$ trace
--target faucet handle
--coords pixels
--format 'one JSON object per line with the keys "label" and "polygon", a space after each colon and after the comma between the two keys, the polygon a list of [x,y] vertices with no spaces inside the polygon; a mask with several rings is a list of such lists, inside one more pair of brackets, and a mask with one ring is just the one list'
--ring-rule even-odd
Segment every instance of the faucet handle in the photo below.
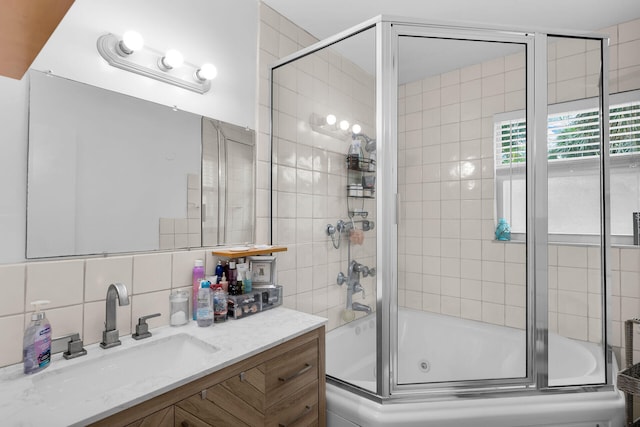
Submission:
{"label": "faucet handle", "polygon": [[67,350],[63,353],[63,357],[67,360],[86,355],[87,352],[83,345],[83,340],[79,336],[79,332],[71,335],[68,343]]}
{"label": "faucet handle", "polygon": [[152,318],[161,316],[161,312],[148,315],[142,316],[138,319],[138,323],[136,326],[136,333],[132,334],[132,338],[138,340],[146,338],[153,336],[148,330],[148,325],[145,320]]}
{"label": "faucet handle", "polygon": [[347,279],[343,272],[339,272],[338,277],[337,275],[336,283],[341,286],[342,285],[347,281]]}

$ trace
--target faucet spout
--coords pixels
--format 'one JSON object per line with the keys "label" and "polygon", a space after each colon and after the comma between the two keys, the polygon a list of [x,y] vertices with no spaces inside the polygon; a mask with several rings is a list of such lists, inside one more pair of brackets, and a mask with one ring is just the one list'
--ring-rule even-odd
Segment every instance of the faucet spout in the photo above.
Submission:
{"label": "faucet spout", "polygon": [[357,302],[353,302],[351,306],[352,310],[357,311],[362,311],[368,314],[370,314],[372,311],[370,306]]}
{"label": "faucet spout", "polygon": [[110,348],[121,344],[119,337],[119,332],[116,328],[117,324],[116,319],[116,301],[118,301],[118,305],[125,306],[129,304],[129,299],[127,290],[124,284],[120,283],[114,283],[109,286],[106,297],[106,308],[105,331],[103,331],[103,341],[99,344],[103,348]]}

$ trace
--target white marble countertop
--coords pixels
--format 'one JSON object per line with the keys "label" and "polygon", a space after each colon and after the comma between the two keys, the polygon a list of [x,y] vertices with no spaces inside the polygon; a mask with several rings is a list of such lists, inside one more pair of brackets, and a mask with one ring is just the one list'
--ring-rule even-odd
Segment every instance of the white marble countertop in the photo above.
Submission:
{"label": "white marble countertop", "polygon": [[[137,342],[129,335],[121,337],[122,345],[104,351],[98,344],[86,346],[88,355],[71,360],[64,360],[61,353],[53,356],[51,366],[41,372],[31,375],[24,375],[22,363],[0,369],[0,424],[6,426],[57,426],[84,425],[101,419],[216,371],[324,325],[327,319],[281,307],[238,320],[230,319],[226,322],[201,329],[193,320],[181,327],[162,327],[150,330],[154,336]],[[65,380],[66,367],[82,368],[82,364],[89,364],[102,358],[108,363],[108,358],[119,355],[138,346],[173,337],[179,334],[187,334],[218,348],[197,363],[177,364],[159,377],[151,376],[142,381],[128,382],[127,376],[123,374],[118,387],[103,393],[94,393],[91,383],[78,387],[69,393],[56,392],[56,384]]]}

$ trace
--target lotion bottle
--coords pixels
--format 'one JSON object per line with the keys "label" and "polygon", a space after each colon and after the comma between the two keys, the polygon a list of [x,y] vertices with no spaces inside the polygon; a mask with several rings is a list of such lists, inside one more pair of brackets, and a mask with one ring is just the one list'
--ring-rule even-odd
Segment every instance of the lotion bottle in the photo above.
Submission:
{"label": "lotion bottle", "polygon": [[49,301],[40,300],[30,303],[35,307],[35,311],[31,317],[31,321],[24,334],[23,347],[24,374],[32,374],[38,372],[49,366],[51,358],[51,327],[49,322],[46,317],[44,312],[41,312],[39,306],[47,303],[48,305]]}
{"label": "lotion bottle", "polygon": [[205,275],[204,268],[204,261],[199,259],[195,260],[192,275],[192,316],[193,320],[197,320],[197,304],[198,292],[200,288],[200,282],[204,279]]}

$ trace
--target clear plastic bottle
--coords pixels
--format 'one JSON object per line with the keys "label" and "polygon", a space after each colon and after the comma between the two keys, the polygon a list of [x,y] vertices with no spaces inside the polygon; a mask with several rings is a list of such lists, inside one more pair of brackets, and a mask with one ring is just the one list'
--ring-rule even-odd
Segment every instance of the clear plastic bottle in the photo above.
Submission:
{"label": "clear plastic bottle", "polygon": [[213,299],[214,321],[216,323],[225,322],[227,318],[227,294],[224,290],[220,284],[215,284],[213,290],[212,294]]}
{"label": "clear plastic bottle", "polygon": [[35,373],[44,369],[50,365],[51,355],[51,326],[44,313],[39,311],[39,305],[46,304],[50,302],[41,300],[30,303],[35,306],[35,311],[31,317],[31,322],[24,333],[23,346],[24,374],[30,374]]}
{"label": "clear plastic bottle", "polygon": [[199,327],[206,327],[210,326],[213,322],[213,315],[212,298],[210,286],[210,281],[202,281],[201,286],[198,292],[197,299],[197,310],[196,314],[197,319],[197,323]]}

